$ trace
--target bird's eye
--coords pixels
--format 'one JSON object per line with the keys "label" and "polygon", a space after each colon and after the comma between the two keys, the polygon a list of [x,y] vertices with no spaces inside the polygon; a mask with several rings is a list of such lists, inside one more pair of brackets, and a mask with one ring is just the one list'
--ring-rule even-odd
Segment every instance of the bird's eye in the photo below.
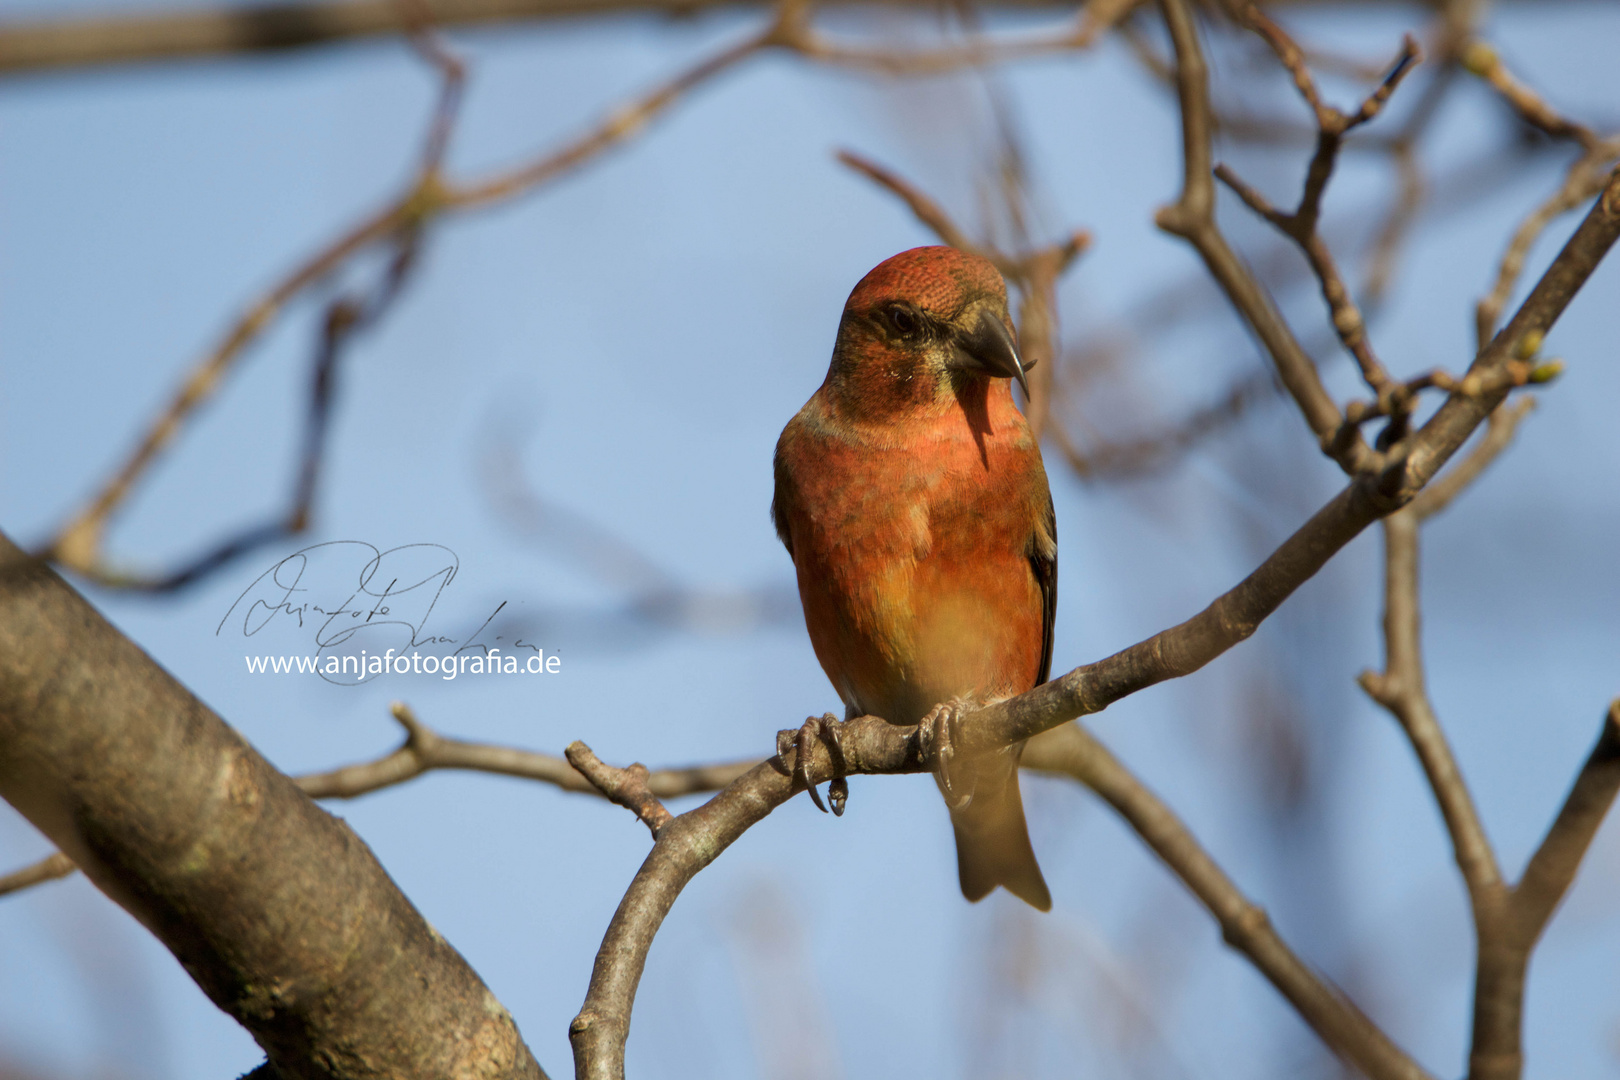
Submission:
{"label": "bird's eye", "polygon": [[920,321],[916,313],[901,305],[894,305],[887,310],[888,321],[901,336],[910,336],[916,333],[920,327]]}

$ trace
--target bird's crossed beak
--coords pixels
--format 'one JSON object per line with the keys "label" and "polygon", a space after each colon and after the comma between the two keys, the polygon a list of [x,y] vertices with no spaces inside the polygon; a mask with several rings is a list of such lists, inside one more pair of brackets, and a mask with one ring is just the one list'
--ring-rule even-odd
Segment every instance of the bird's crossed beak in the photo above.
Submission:
{"label": "bird's crossed beak", "polygon": [[1026,369],[1019,356],[1013,339],[1001,318],[986,308],[980,310],[972,330],[967,332],[959,331],[956,338],[956,366],[971,370],[983,371],[996,377],[1013,378],[1017,380],[1027,400],[1029,391],[1025,373]]}

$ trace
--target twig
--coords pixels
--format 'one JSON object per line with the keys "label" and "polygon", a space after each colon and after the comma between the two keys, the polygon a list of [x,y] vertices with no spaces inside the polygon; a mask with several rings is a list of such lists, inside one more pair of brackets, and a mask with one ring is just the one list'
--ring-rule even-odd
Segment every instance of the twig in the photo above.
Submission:
{"label": "twig", "polygon": [[[196,369],[111,480],[46,544],[45,555],[88,578],[116,588],[171,589],[189,584],[246,552],[307,523],[309,506],[296,504],[283,520],[241,532],[180,569],[159,575],[123,573],[109,567],[103,552],[110,519],[199,408],[213,396],[242,355],[293,299],[364,252],[382,243],[413,253],[429,223],[444,214],[488,206],[520,195],[575,168],[628,139],[689,92],[762,51],[780,49],[825,62],[850,64],[904,73],[925,73],[1088,46],[1106,26],[1094,20],[1036,38],[970,42],[968,46],[907,53],[850,50],[830,43],[810,26],[808,0],[781,0],[767,27],[708,57],[618,109],[581,136],[527,162],[480,179],[456,183],[442,175],[442,160],[452,132],[464,76],[463,65],[426,30],[424,0],[401,10],[390,0],[390,23],[411,29],[414,47],[442,74],[442,91],[429,124],[420,170],[402,195],[304,262],[244,314]],[[302,474],[308,481],[314,470],[306,456]],[[326,322],[330,329],[339,310],[334,306]],[[354,319],[345,332],[369,320]],[[337,334],[327,333],[335,349]]]}
{"label": "twig", "polygon": [[1420,50],[1410,34],[1404,39],[1402,49],[1377,88],[1367,96],[1355,112],[1347,114],[1322,101],[1299,46],[1276,24],[1252,6],[1245,11],[1248,22],[1264,38],[1293,77],[1297,88],[1315,115],[1318,128],[1317,143],[1297,208],[1289,214],[1278,210],[1224,165],[1217,166],[1214,172],[1256,212],[1297,243],[1320,282],[1334,328],[1360,368],[1364,380],[1383,403],[1392,383],[1367,340],[1364,319],[1340,276],[1328,246],[1318,232],[1322,198],[1333,171],[1345,134],[1375,117],[1420,57]]}
{"label": "twig", "polygon": [[1525,260],[1535,242],[1556,218],[1574,209],[1601,190],[1608,178],[1608,169],[1616,157],[1620,157],[1620,138],[1610,138],[1593,145],[1570,167],[1560,188],[1526,217],[1515,230],[1501,259],[1491,290],[1479,302],[1476,309],[1476,333],[1481,348],[1488,341],[1523,269]]}
{"label": "twig", "polygon": [[1139,476],[1168,464],[1175,456],[1234,423],[1255,403],[1276,393],[1275,375],[1266,370],[1237,382],[1219,399],[1156,431],[1126,439],[1095,443],[1082,450],[1061,424],[1052,428],[1054,440],[1070,465],[1083,480]]}
{"label": "twig", "polygon": [[1191,243],[1236,310],[1255,333],[1276,366],[1279,377],[1300,408],[1318,443],[1348,473],[1355,475],[1372,466],[1378,458],[1356,430],[1345,440],[1341,427],[1342,415],[1322,384],[1316,368],[1267,293],[1228,244],[1215,221],[1215,194],[1212,176],[1211,142],[1213,123],[1209,102],[1207,69],[1187,0],[1162,0],[1175,51],[1177,91],[1181,109],[1184,166],[1182,188],[1178,201],[1162,208],[1155,217],[1159,227]]}
{"label": "twig", "polygon": [[849,150],[839,150],[836,155],[839,161],[850,168],[866,176],[903,200],[917,219],[947,245],[978,254],[991,260],[1005,274],[1007,270],[1006,260],[998,252],[980,247],[967,236],[936,201],[896,173]]}
{"label": "twig", "polygon": [[575,740],[565,751],[567,761],[607,799],[632,811],[649,829],[655,841],[663,827],[674,817],[649,789],[649,770],[639,762],[622,769],[605,765],[583,741]]}
{"label": "twig", "polygon": [[1597,743],[1579,773],[1562,808],[1528,864],[1515,890],[1514,902],[1521,935],[1532,944],[1539,937],[1571,883],[1596,832],[1620,788],[1620,699],[1616,699],[1607,711]]}
{"label": "twig", "polygon": [[1495,48],[1482,39],[1475,38],[1463,44],[1459,51],[1459,59],[1463,68],[1486,82],[1510,105],[1524,122],[1552,137],[1574,141],[1589,152],[1598,141],[1598,137],[1592,129],[1563,117],[1531,88],[1517,79],[1506,67]]}
{"label": "twig", "polygon": [[[412,189],[401,202],[301,268],[251,311],[195,373],[111,483],[49,544],[46,554],[94,581],[121,588],[165,593],[185,587],[246,553],[307,528],[324,457],[338,365],[344,348],[356,332],[380,319],[400,294],[416,261],[428,209],[442,186],[441,169],[460,103],[466,73],[462,64],[438,39],[418,8],[425,0],[403,6],[413,12],[410,38],[419,55],[441,73],[441,87]],[[110,518],[185,423],[210,398],[235,360],[287,300],[320,280],[363,249],[379,241],[391,243],[394,250],[380,284],[371,297],[343,296],[328,304],[317,349],[297,484],[288,510],[265,523],[241,531],[175,570],[160,574],[130,574],[109,569],[102,556],[103,539]]]}
{"label": "twig", "polygon": [[19,891],[44,882],[57,879],[71,875],[77,868],[70,858],[64,854],[57,852],[36,863],[4,876],[0,878],[0,896]]}
{"label": "twig", "polygon": [[[1620,235],[1620,170],[1612,171],[1599,197],[1506,326],[1476,356],[1467,374],[1485,380],[1497,378],[1514,360],[1525,360],[1537,353],[1545,335]],[[1417,434],[1403,441],[1404,454],[1393,452],[1382,485],[1401,494],[1414,493],[1439,471],[1438,456],[1450,457],[1473,430],[1498,406],[1508,392],[1506,388],[1478,396],[1455,390]]]}
{"label": "twig", "polygon": [[675,818],[658,830],[654,845],[615,912],[596,958],[585,1001],[569,1027],[577,1080],[623,1080],[624,1052],[635,994],[653,938],[685,885],[753,825],[791,798],[796,789],[774,760],[757,765],[703,805]]}
{"label": "twig", "polygon": [[1423,1078],[1429,1075],[1338,990],[1297,956],[1277,932],[1264,910],[1243,895],[1172,811],[1081,725],[1070,723],[1032,740],[1024,750],[1023,764],[1027,768],[1069,776],[1086,785],[1118,812],[1216,919],[1227,944],[1247,957],[1287,1000],[1333,1052],[1374,1080],[1389,1078]]}
{"label": "twig", "polygon": [[1493,286],[1476,308],[1476,330],[1480,348],[1489,340],[1532,246],[1552,220],[1583,203],[1603,187],[1609,166],[1620,153],[1620,136],[1601,137],[1591,128],[1562,116],[1532,89],[1518,80],[1505,66],[1495,48],[1480,38],[1471,38],[1459,46],[1459,61],[1462,67],[1486,82],[1510,105],[1524,122],[1556,139],[1566,139],[1580,146],[1583,154],[1570,166],[1560,189],[1530,213],[1516,229],[1501,260]]}
{"label": "twig", "polygon": [[1379,417],[1392,417],[1394,422],[1379,436],[1378,445],[1382,449],[1406,434],[1408,418],[1420,392],[1429,389],[1438,389],[1465,397],[1480,399],[1496,397],[1511,389],[1550,383],[1562,374],[1566,365],[1559,359],[1521,359],[1514,357],[1489,373],[1474,372],[1459,378],[1437,369],[1400,383],[1389,383],[1380,398],[1374,401],[1352,401],[1345,409],[1345,426],[1349,428]]}

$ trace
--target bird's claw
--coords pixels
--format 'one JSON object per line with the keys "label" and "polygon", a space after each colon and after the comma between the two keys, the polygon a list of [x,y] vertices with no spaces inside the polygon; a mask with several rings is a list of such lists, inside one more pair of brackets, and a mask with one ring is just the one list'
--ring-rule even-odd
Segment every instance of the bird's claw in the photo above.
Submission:
{"label": "bird's claw", "polygon": [[834,774],[828,784],[828,800],[831,804],[831,812],[836,816],[841,816],[848,802],[848,782],[844,775],[847,766],[835,715],[828,713],[818,717],[809,717],[797,732],[784,731],[778,735],[778,754],[784,756],[788,748],[794,752],[793,779],[803,784],[815,806],[824,813],[828,811],[808,773],[808,739],[819,738],[827,748]]}
{"label": "bird's claw", "polygon": [[954,743],[954,728],[966,703],[960,699],[937,704],[919,723],[919,734],[924,760],[931,763],[936,782],[950,810],[955,811],[963,810],[971,803],[974,796],[974,786],[970,783],[964,791],[952,774],[952,763],[956,755]]}

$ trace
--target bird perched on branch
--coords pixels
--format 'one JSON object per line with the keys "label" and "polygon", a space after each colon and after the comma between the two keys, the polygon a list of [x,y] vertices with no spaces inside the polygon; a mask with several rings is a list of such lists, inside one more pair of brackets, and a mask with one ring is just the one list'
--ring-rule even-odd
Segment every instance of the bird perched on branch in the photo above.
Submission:
{"label": "bird perched on branch", "polygon": [[[1011,380],[1028,389],[1008,313],[1005,282],[989,261],[953,248],[924,246],[881,262],[855,287],[844,308],[826,380],[784,430],[776,448],[773,520],[794,562],[807,626],[818,659],[845,704],[847,717],[874,715],[897,724],[921,724],[937,746],[936,779],[951,811],[962,893],[974,902],[1000,885],[1043,911],[1051,898],[1029,841],[1016,774],[1022,744],[969,760],[953,758],[952,733],[961,710],[1025,692],[1049,678],[1056,593],[1056,529],[1050,492],[1036,439],[1011,398]],[[843,757],[830,717],[807,722],[798,739],[826,738],[836,763]],[[829,791],[839,813],[847,788]]]}

